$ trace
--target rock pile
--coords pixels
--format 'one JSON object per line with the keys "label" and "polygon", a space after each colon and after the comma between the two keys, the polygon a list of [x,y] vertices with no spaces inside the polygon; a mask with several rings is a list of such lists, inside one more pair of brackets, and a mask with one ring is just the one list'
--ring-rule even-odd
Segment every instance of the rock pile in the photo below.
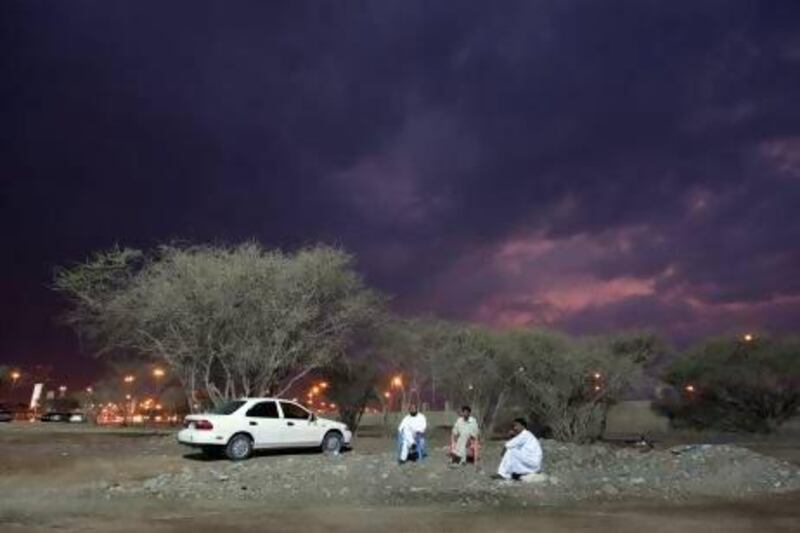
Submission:
{"label": "rock pile", "polygon": [[701,445],[643,452],[633,448],[618,448],[603,444],[582,446],[545,440],[543,444],[545,460],[544,473],[528,482],[496,481],[488,478],[498,464],[502,449],[495,442],[486,447],[482,466],[453,467],[445,460],[444,451],[435,451],[423,462],[397,466],[391,453],[365,454],[354,451],[336,456],[314,454],[257,456],[243,463],[189,461],[179,472],[161,474],[146,480],[101,488],[111,497],[134,494],[170,499],[219,500],[239,499],[268,501],[272,503],[345,501],[349,503],[375,504],[448,503],[459,505],[541,505],[593,499],[643,498],[679,501],[702,496],[745,497],[751,495],[800,490],[800,470],[797,466],[732,445]]}

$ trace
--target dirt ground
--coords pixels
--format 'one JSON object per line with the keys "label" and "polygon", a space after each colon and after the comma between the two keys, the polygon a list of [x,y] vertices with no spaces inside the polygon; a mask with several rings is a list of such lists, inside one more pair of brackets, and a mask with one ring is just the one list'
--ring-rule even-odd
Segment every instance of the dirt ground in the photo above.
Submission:
{"label": "dirt ground", "polygon": [[[174,441],[173,434],[44,424],[0,424],[0,531],[146,531],[150,532],[189,531],[194,533],[228,531],[408,531],[421,532],[474,531],[648,531],[653,533],[671,531],[736,532],[797,531],[800,524],[800,496],[797,492],[735,500],[703,498],[674,504],[629,498],[614,501],[592,500],[566,505],[530,507],[459,506],[425,501],[412,505],[373,505],[317,502],[300,495],[295,502],[231,499],[207,501],[161,499],[133,493],[120,497],[110,497],[102,491],[86,489],[98,485],[136,483],[164,474],[177,474],[187,468],[218,468],[227,463],[201,463]],[[800,447],[796,441],[783,439],[759,439],[751,444],[757,451],[797,462]],[[355,442],[359,454],[383,453],[391,445],[386,439],[362,438]],[[266,455],[253,460],[267,462],[274,459]]]}

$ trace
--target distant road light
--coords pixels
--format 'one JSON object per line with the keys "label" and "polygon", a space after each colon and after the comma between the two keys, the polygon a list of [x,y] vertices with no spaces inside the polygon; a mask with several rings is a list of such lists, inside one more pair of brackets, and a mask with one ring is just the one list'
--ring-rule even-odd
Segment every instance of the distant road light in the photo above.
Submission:
{"label": "distant road light", "polygon": [[153,371],[153,376],[156,378],[160,378],[164,376],[165,375],[165,371],[161,368],[155,368]]}
{"label": "distant road light", "polygon": [[402,377],[399,375],[392,378],[392,386],[397,388],[401,388],[403,385]]}
{"label": "distant road light", "polygon": [[135,381],[135,377],[132,375],[126,375],[123,380],[125,383],[129,384],[134,382]]}
{"label": "distant road light", "polygon": [[695,387],[692,385],[690,384],[685,386],[685,391],[689,393],[694,393],[695,391]]}
{"label": "distant road light", "polygon": [[10,375],[11,379],[15,382],[21,377],[21,373],[18,371],[13,371]]}
{"label": "distant road light", "polygon": [[61,385],[58,390],[62,393],[66,392],[67,388],[65,385]]}
{"label": "distant road light", "polygon": [[755,336],[754,335],[750,333],[747,333],[743,335],[743,340],[746,342],[752,342],[755,338]]}
{"label": "distant road light", "polygon": [[93,392],[93,388],[91,387],[86,387],[85,391],[87,392],[85,393],[92,394]]}

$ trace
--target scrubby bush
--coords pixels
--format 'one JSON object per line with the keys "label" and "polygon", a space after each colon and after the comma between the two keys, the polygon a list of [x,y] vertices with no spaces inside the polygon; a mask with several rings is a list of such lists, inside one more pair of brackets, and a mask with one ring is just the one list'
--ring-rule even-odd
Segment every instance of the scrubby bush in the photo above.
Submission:
{"label": "scrubby bush", "polygon": [[556,439],[575,442],[587,442],[600,437],[604,431],[608,410],[642,374],[644,365],[662,346],[657,337],[647,334],[610,337],[573,338],[557,333],[542,331],[517,331],[511,333],[516,349],[515,359],[519,364],[515,377],[534,423],[544,428]]}
{"label": "scrubby bush", "polygon": [[723,338],[708,340],[691,349],[668,368],[664,380],[675,388],[676,394],[657,402],[658,409],[670,416],[675,425],[696,428],[711,428],[729,431],[770,432],[797,413],[800,402],[800,338],[776,340],[762,338],[750,340]]}

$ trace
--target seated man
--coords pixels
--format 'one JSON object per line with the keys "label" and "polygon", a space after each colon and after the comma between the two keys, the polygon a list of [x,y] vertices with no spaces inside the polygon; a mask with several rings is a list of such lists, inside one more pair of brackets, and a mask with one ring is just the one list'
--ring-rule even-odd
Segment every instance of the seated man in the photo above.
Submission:
{"label": "seated man", "polygon": [[467,448],[471,439],[477,439],[479,435],[479,429],[478,424],[475,418],[471,416],[471,408],[465,405],[461,409],[461,415],[454,424],[452,430],[452,441],[451,454],[454,463],[466,464],[468,455]]}
{"label": "seated man", "polygon": [[515,436],[505,443],[505,451],[497,473],[493,478],[498,479],[519,479],[525,475],[539,472],[541,468],[542,456],[542,450],[537,439],[527,428],[527,422],[521,418],[514,419],[512,432]]}
{"label": "seated man", "polygon": [[414,446],[417,459],[422,459],[425,453],[424,446],[424,434],[426,430],[427,424],[425,416],[418,412],[416,405],[412,404],[409,408],[409,414],[404,417],[398,428],[398,461],[401,465],[409,459],[409,454]]}

